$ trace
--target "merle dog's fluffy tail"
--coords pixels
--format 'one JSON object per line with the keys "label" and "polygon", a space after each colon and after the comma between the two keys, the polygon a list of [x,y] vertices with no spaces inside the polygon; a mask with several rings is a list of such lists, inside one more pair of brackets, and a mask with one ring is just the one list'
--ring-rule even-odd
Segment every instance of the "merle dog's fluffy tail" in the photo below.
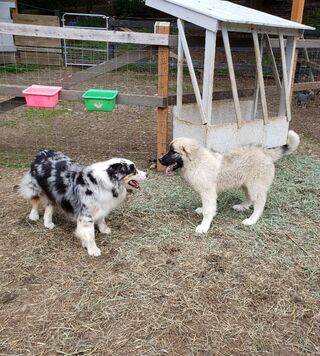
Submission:
{"label": "merle dog's fluffy tail", "polygon": [[287,144],[284,145],[279,147],[270,149],[268,150],[268,154],[271,156],[274,161],[276,161],[282,157],[283,155],[287,155],[295,151],[298,147],[300,142],[300,138],[299,135],[292,130],[288,131]]}
{"label": "merle dog's fluffy tail", "polygon": [[18,193],[24,198],[29,200],[35,197],[39,197],[42,191],[35,178],[31,176],[33,175],[29,172],[24,175],[24,176],[21,181],[18,189]]}

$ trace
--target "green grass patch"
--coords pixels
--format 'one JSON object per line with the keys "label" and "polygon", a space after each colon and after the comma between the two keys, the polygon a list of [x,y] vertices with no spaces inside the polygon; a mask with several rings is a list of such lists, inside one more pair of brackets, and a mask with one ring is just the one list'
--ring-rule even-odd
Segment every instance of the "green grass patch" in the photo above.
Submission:
{"label": "green grass patch", "polygon": [[0,128],[13,128],[17,126],[17,121],[13,120],[0,120]]}
{"label": "green grass patch", "polygon": [[60,116],[65,114],[67,111],[67,109],[63,107],[57,107],[53,109],[39,108],[26,108],[23,113],[23,115],[26,119],[31,121],[33,120],[50,121]]}
{"label": "green grass patch", "polygon": [[32,64],[1,64],[0,67],[0,73],[22,73],[26,72],[37,71],[40,69],[42,69],[46,67],[44,65]]}
{"label": "green grass patch", "polygon": [[14,169],[19,169],[26,168],[30,166],[30,154],[27,152],[17,152],[13,154],[8,152],[0,152],[0,167]]}

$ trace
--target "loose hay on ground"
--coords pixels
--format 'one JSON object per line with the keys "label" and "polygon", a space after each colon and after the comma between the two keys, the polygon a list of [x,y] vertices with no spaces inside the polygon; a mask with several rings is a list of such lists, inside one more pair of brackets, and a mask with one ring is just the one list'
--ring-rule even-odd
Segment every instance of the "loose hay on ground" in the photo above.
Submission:
{"label": "loose hay on ground", "polygon": [[1,168],[1,213],[0,348],[2,354],[34,354],[187,355],[262,355],[291,355],[316,354],[320,352],[320,324],[319,217],[320,161],[295,154],[277,163],[277,174],[263,217],[255,227],[242,227],[241,222],[247,213],[236,213],[230,207],[242,197],[240,192],[227,192],[219,196],[218,213],[212,228],[208,234],[199,236],[193,232],[200,218],[192,211],[199,205],[200,199],[178,176],[168,177],[152,173],[141,192],[129,195],[128,202],[110,216],[111,236],[96,235],[103,254],[100,258],[89,258],[72,234],[74,226],[60,214],[56,219],[57,228],[52,231],[45,230],[41,224],[27,221],[28,205],[12,194],[12,188],[21,175],[21,170]]}

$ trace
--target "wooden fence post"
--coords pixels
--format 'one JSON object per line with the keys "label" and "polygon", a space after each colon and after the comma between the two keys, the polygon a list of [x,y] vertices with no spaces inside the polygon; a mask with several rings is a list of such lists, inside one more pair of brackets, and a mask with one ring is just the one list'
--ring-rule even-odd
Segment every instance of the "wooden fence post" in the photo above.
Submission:
{"label": "wooden fence post", "polygon": [[[305,4],[305,0],[293,0],[292,5],[291,16],[291,20],[300,23],[302,23],[304,10]],[[298,57],[298,49],[296,49],[295,52],[293,64],[292,73],[293,76],[291,85],[290,98],[291,100],[293,93],[293,88],[296,70],[297,63]]]}
{"label": "wooden fence post", "polygon": [[[163,171],[164,167],[158,162],[158,159],[167,151],[168,139],[168,107],[162,108],[158,107],[157,111],[157,171]],[[165,46],[159,46],[158,49],[158,96],[168,96],[169,76],[169,47]],[[154,30],[155,33],[164,34],[170,34],[170,22],[156,22]]]}

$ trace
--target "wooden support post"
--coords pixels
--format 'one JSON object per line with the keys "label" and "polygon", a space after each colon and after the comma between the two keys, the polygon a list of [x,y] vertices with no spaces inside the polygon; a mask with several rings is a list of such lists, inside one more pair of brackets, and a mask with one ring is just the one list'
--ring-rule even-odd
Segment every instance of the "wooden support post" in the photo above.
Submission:
{"label": "wooden support post", "polygon": [[[305,4],[305,0],[293,0],[291,14],[291,20],[300,23],[302,23],[304,10]],[[295,50],[295,54],[293,62],[293,69],[292,67],[293,72],[293,76],[291,89],[290,94],[290,102],[293,94],[293,87],[296,70],[298,55],[298,50]]]}
{"label": "wooden support post", "polygon": [[234,104],[236,114],[237,126],[239,128],[241,127],[242,121],[241,114],[241,110],[236,81],[233,63],[230,44],[229,38],[228,31],[226,27],[222,26],[222,33],[223,41],[225,49],[226,57],[228,65],[229,76],[230,78]]}
{"label": "wooden support post", "polygon": [[286,115],[289,122],[291,119],[291,95],[293,91],[293,85],[294,81],[293,74],[294,63],[294,59],[296,44],[296,38],[292,36],[287,37],[286,47],[285,47],[283,35],[281,33],[279,36],[280,49],[282,65],[282,70],[283,82],[282,86],[283,90],[280,97],[280,101],[279,116]]}
{"label": "wooden support post", "polygon": [[[168,96],[169,78],[169,46],[159,46],[158,51],[158,96]],[[160,157],[167,151],[168,139],[168,107],[164,108],[158,106],[157,113],[157,162]],[[170,34],[170,23],[166,22],[155,22],[155,33],[164,34]],[[157,168],[158,171],[163,171],[164,167],[158,163]]]}
{"label": "wooden support post", "polygon": [[266,46],[267,52],[271,61],[272,69],[275,82],[278,89],[278,93],[280,93],[282,87],[280,78],[276,62],[271,44],[269,37],[267,33],[264,37]]}
{"label": "wooden support post", "polygon": [[253,31],[252,36],[253,34],[253,38],[255,53],[257,70],[257,74],[260,92],[260,96],[262,107],[264,125],[268,122],[268,114],[266,98],[265,89],[265,88],[262,65],[262,60],[259,41],[258,37],[258,33],[255,31]]}
{"label": "wooden support post", "polygon": [[212,123],[212,103],[213,91],[214,73],[215,63],[216,41],[216,37],[217,33],[212,31],[206,30],[205,45],[205,56],[204,65],[203,84],[203,88],[202,101],[205,114],[209,123]]}
{"label": "wooden support post", "polygon": [[189,72],[193,87],[196,98],[197,103],[202,121],[203,124],[206,125],[208,121],[204,111],[202,103],[202,99],[200,91],[195,72],[193,64],[185,33],[182,21],[178,18],[177,23],[177,24],[179,32],[179,41],[181,40],[182,47],[185,55],[189,71]]}
{"label": "wooden support post", "polygon": [[[183,75],[184,55],[182,42],[180,36],[178,36],[178,47],[177,68],[177,104],[176,102],[177,110],[177,114],[178,118],[181,118],[182,112],[182,106],[183,86]],[[183,21],[181,21],[181,25],[183,26],[184,25]]]}

